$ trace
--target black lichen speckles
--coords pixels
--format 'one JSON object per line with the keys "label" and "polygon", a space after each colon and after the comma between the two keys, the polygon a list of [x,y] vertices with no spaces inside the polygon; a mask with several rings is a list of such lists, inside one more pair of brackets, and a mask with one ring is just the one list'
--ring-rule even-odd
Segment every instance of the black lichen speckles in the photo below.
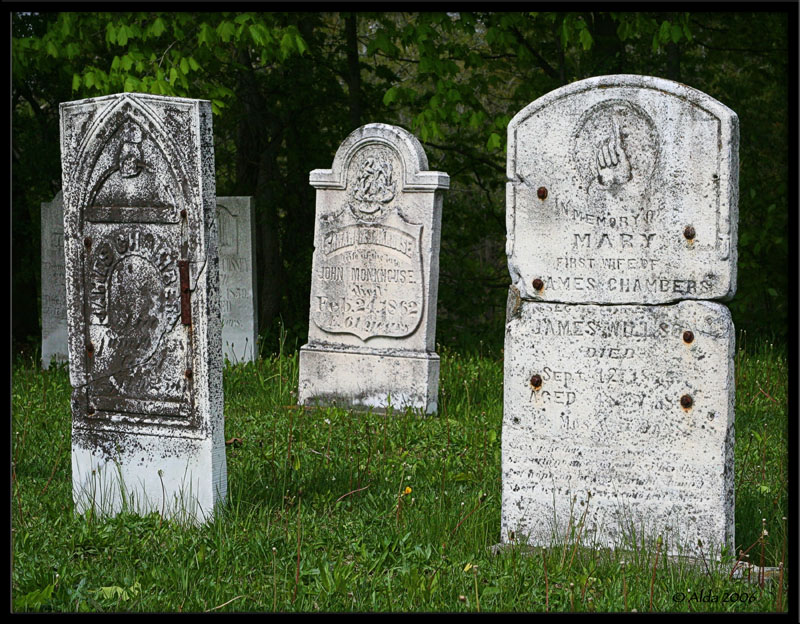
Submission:
{"label": "black lichen speckles", "polygon": [[[147,474],[183,462],[194,467],[198,483],[216,483],[224,472],[224,461],[211,460],[210,448],[224,459],[224,440],[217,434],[209,445],[210,432],[222,432],[221,370],[222,366],[216,258],[209,264],[208,253],[216,253],[215,193],[210,102],[130,93],[61,104],[65,240],[69,328],[76,333],[69,338],[73,383],[73,453],[90,454],[93,462],[120,462],[129,487],[148,487]],[[179,260],[190,264],[192,326],[181,325]],[[73,481],[77,493],[92,477],[78,469]],[[161,487],[144,493],[146,498],[162,499]],[[181,475],[165,475],[164,483],[176,483]],[[215,271],[210,280],[204,270],[208,263]],[[91,357],[87,356],[86,343],[93,345]],[[216,320],[209,320],[209,311],[216,312]]]}
{"label": "black lichen speckles", "polygon": [[137,438],[124,433],[112,431],[106,431],[95,429],[73,428],[72,437],[73,448],[81,448],[100,456],[104,462],[120,461],[122,458],[146,450]]}

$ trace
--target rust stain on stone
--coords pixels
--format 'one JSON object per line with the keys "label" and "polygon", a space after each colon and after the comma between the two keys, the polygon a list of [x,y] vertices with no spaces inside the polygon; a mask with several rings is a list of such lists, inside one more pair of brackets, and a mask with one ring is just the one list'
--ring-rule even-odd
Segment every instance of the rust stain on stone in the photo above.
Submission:
{"label": "rust stain on stone", "polygon": [[181,298],[181,322],[185,325],[192,325],[191,312],[191,307],[189,281],[189,267],[188,260],[183,259],[178,261],[179,274],[180,278]]}

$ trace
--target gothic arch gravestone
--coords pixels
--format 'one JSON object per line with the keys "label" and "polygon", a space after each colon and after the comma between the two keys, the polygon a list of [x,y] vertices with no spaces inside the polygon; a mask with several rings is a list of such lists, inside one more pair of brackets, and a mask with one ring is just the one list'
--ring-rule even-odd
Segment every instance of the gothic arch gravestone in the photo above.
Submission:
{"label": "gothic arch gravestone", "polygon": [[73,420],[72,443],[73,495],[78,512],[93,507],[97,513],[115,513],[124,507],[143,513],[155,510],[196,520],[207,519],[227,492],[222,408],[221,351],[213,142],[209,102],[135,94],[121,94],[61,104],[61,138],[69,356]]}

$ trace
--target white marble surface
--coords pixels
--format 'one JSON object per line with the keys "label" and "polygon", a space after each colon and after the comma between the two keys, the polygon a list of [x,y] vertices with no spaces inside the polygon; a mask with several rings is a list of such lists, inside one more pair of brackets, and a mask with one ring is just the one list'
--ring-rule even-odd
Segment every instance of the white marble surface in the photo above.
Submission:
{"label": "white marble surface", "polygon": [[227,495],[222,386],[222,355],[213,142],[210,102],[127,93],[60,104],[69,365],[73,417],[72,440],[73,497],[78,513],[93,507],[96,513],[113,514],[124,508],[140,513],[159,512],[197,522],[208,520]]}
{"label": "white marble surface", "polygon": [[[736,290],[736,245],[738,210],[738,118],[734,112],[704,93],[673,81],[643,76],[618,75],[591,78],[567,85],[534,101],[513,118],[508,126],[507,253],[512,282],[526,299],[582,303],[664,303],[686,299],[730,299]],[[686,227],[694,228],[694,237],[686,238]],[[543,281],[541,289],[532,285],[536,279]]]}
{"label": "white marble surface", "polygon": [[[232,363],[252,361],[257,357],[257,294],[252,197],[217,197],[217,218],[220,235],[219,255],[220,261],[220,300],[222,323],[223,356]],[[42,366],[47,369],[52,361],[68,362],[62,192],[58,192],[52,202],[41,203],[42,281]]]}
{"label": "white marble surface", "polygon": [[[734,440],[734,333],[729,311],[719,303],[687,301],[665,306],[599,306],[522,302],[506,324],[504,408],[502,447],[502,539],[509,542],[512,536],[540,547],[554,543],[553,534],[564,540],[571,522],[575,527],[588,507],[582,537],[604,546],[623,546],[633,527],[654,539],[660,534],[668,543],[667,553],[701,540],[705,546],[733,546],[734,524],[733,444]],[[690,396],[690,408],[680,401]]]}
{"label": "white marble surface", "polygon": [[[317,190],[315,234],[308,343],[300,349],[299,402],[306,405],[336,404],[384,409],[392,395],[394,406],[407,406],[435,412],[438,387],[438,356],[434,353],[442,199],[442,192],[450,186],[447,174],[427,170],[428,163],[419,141],[404,129],[384,124],[368,124],[351,133],[338,148],[331,170],[312,170],[309,181]],[[351,377],[362,369],[368,373],[356,381]],[[379,358],[392,359],[391,365]],[[326,364],[326,351],[331,353]]]}

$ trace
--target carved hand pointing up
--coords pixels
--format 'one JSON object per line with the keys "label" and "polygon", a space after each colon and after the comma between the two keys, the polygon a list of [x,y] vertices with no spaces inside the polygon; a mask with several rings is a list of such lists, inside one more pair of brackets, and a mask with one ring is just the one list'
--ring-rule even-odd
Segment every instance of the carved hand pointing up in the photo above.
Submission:
{"label": "carved hand pointing up", "polygon": [[631,179],[632,175],[629,161],[622,145],[619,127],[614,119],[612,137],[604,142],[598,149],[596,156],[598,180],[601,186],[607,188],[623,184]]}

